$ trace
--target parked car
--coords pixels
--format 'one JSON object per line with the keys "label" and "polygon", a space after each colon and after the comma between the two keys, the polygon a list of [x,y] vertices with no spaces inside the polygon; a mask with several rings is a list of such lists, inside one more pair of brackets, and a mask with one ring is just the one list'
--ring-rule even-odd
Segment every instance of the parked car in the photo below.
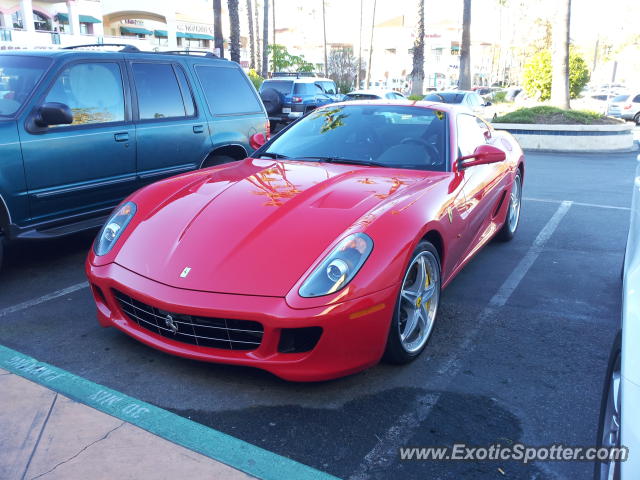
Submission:
{"label": "parked car", "polygon": [[595,465],[595,480],[615,479],[620,480],[628,480],[640,478],[640,459],[637,454],[640,449],[640,418],[638,412],[640,401],[640,350],[638,346],[640,339],[640,165],[636,171],[631,207],[631,220],[624,260],[623,269],[621,323],[610,353],[603,389],[598,427],[597,447],[628,447],[629,457],[624,461],[598,461]]}
{"label": "parked car", "polygon": [[406,100],[406,97],[401,93],[396,91],[390,90],[356,90],[345,95],[344,98],[345,101],[357,100],[379,100],[383,99],[394,100]]}
{"label": "parked car", "polygon": [[629,94],[621,95],[613,99],[609,107],[608,114],[609,115],[626,120],[634,121],[636,125],[640,125],[640,92],[636,92]]}
{"label": "parked car", "polygon": [[264,81],[259,91],[271,123],[271,128],[274,132],[279,123],[287,124],[299,118],[318,107],[330,103],[341,100],[342,96],[338,92],[334,81],[327,78],[302,76],[296,77],[289,76],[275,77]]}
{"label": "parked car", "polygon": [[377,363],[383,357],[394,363],[409,363],[423,351],[435,324],[440,292],[475,253],[494,237],[507,242],[515,236],[519,224],[524,161],[523,152],[511,134],[496,130],[466,109],[454,105],[383,100],[345,102],[321,107],[283,130],[248,159],[158,182],[131,195],[105,224],[87,258],[86,269],[102,326],[115,328],[148,345],[174,355],[200,360],[259,367],[291,381],[317,381],[354,373]]}
{"label": "parked car", "polygon": [[442,91],[430,93],[424,97],[424,100],[462,105],[470,110],[477,115],[486,116],[486,107],[490,106],[492,102],[484,100],[478,93],[473,91],[455,90],[449,91]]}
{"label": "parked car", "polygon": [[257,93],[238,64],[211,56],[142,52],[134,47],[126,46],[119,51],[93,51],[77,48],[49,50],[3,52],[0,56],[0,73],[4,85],[0,96],[0,251],[2,242],[25,238],[50,238],[101,226],[112,210],[127,194],[149,183],[175,174],[244,158],[253,151],[249,139],[254,133],[267,133],[268,121]]}

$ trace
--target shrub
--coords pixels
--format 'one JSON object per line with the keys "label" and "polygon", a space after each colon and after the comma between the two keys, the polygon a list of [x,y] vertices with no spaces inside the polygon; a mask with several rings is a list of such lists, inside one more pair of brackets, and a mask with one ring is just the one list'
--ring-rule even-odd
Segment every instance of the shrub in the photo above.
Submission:
{"label": "shrub", "polygon": [[530,108],[522,108],[493,119],[491,123],[509,123],[532,124],[585,124],[604,123],[603,115],[594,112],[574,110],[565,110],[550,106],[537,106]]}
{"label": "shrub", "polygon": [[422,95],[410,95],[408,98],[409,100],[418,101],[423,99],[425,97]]}
{"label": "shrub", "polygon": [[255,69],[250,69],[248,73],[248,76],[257,91],[259,89],[264,80],[264,78],[259,75],[256,71]]}
{"label": "shrub", "polygon": [[[541,101],[549,100],[551,96],[552,74],[552,67],[551,52],[548,50],[542,50],[533,56],[531,60],[524,66],[523,79],[523,85],[527,93],[532,97],[538,98]],[[588,83],[590,76],[586,63],[582,57],[572,49],[570,52],[569,65],[569,80],[570,98],[577,98],[584,87]]]}

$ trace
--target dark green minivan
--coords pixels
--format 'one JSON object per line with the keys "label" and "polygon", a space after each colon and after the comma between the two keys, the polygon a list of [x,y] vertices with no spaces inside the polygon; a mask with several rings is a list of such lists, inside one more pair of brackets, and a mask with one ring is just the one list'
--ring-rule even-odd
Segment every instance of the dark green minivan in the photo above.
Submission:
{"label": "dark green minivan", "polygon": [[194,52],[141,52],[134,47],[124,46],[117,51],[98,51],[85,48],[72,48],[49,51],[14,51],[0,53],[0,263],[2,258],[2,242],[16,239],[55,237],[100,226],[113,208],[128,194],[151,182],[186,171],[245,158],[253,151],[251,137],[257,134],[268,134],[268,121],[263,105],[253,86],[238,64],[211,55],[199,55]]}

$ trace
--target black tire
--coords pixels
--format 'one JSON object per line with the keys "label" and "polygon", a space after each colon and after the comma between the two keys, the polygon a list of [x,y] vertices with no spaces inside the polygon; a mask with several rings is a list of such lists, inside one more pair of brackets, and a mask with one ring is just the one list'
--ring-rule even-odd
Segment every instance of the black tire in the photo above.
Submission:
{"label": "black tire", "polygon": [[[622,332],[619,331],[613,344],[609,358],[606,374],[604,382],[600,407],[600,411],[596,441],[596,445],[598,448],[603,446],[603,442],[605,423],[607,412],[607,403],[609,398],[611,383],[611,379],[615,371],[620,372],[621,362],[621,350]],[[594,480],[604,480],[602,468],[605,465],[599,461],[594,461]],[[620,480],[620,466],[617,462],[617,469],[614,474],[614,480]]]}
{"label": "black tire", "polygon": [[280,93],[276,90],[272,88],[267,88],[261,92],[260,91],[260,96],[265,107],[267,114],[270,116],[280,112],[282,107],[282,97]]}
{"label": "black tire", "polygon": [[640,126],[640,112],[636,114],[634,118],[634,121],[637,126]]}
{"label": "black tire", "polygon": [[222,155],[212,156],[206,159],[203,163],[202,168],[206,168],[220,165],[236,161],[238,160],[230,156]]}
{"label": "black tire", "polygon": [[280,122],[276,120],[271,120],[270,123],[270,130],[271,134],[273,134],[277,133],[277,128]]}
{"label": "black tire", "polygon": [[[419,350],[412,352],[408,352],[403,345],[400,337],[401,319],[401,292],[404,285],[404,280],[415,258],[423,252],[430,252],[436,260],[438,281],[437,288],[437,300],[439,303],[441,280],[441,269],[440,258],[437,250],[430,242],[423,240],[417,246],[410,259],[404,274],[390,326],[383,360],[392,364],[406,364],[416,359],[422,353],[429,342],[433,332],[433,325],[430,329],[425,342]],[[436,312],[432,323],[435,324],[437,317],[437,309],[438,305],[436,304]]]}
{"label": "black tire", "polygon": [[512,195],[509,196],[509,204],[504,224],[498,233],[495,238],[499,241],[506,242],[513,239],[517,231],[520,222],[521,212],[522,188],[522,179],[520,170],[518,170],[514,179],[514,185],[512,188],[516,189],[516,182],[517,182],[519,198],[519,208],[520,210],[515,220],[515,228],[512,224],[510,213],[513,200]]}

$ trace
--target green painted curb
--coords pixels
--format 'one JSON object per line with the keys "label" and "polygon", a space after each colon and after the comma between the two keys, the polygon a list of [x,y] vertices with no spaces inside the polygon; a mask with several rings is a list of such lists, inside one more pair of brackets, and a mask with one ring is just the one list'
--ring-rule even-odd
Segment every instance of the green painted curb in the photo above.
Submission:
{"label": "green painted curb", "polygon": [[268,480],[294,479],[299,480],[329,480],[338,478],[330,475],[192,421],[147,403],[93,382],[56,367],[40,361],[4,346],[0,344],[0,367],[62,394],[72,399],[139,427],[163,438],[261,479]]}

